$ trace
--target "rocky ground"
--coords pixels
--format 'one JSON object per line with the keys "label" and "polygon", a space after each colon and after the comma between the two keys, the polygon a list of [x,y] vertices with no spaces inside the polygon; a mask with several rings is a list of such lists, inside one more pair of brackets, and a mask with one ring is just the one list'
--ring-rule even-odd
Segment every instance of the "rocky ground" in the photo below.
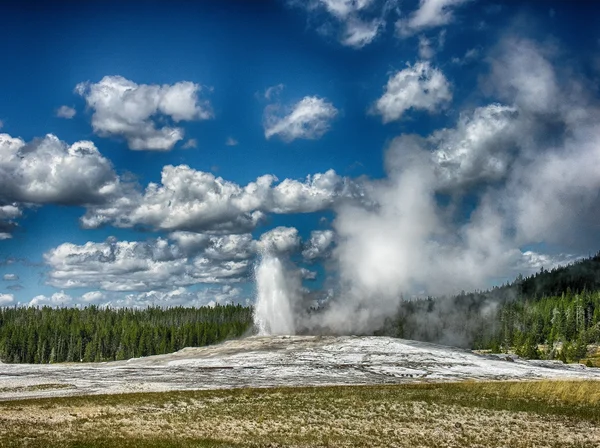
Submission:
{"label": "rocky ground", "polygon": [[173,354],[134,359],[128,361],[93,364],[26,365],[18,364],[0,364],[0,400],[81,395],[254,387],[337,385],[370,385],[477,380],[524,380],[557,378],[566,379],[600,379],[600,369],[549,361],[532,361],[478,354],[454,348],[385,337],[367,337],[274,336],[270,337],[252,337],[203,348],[187,348]]}

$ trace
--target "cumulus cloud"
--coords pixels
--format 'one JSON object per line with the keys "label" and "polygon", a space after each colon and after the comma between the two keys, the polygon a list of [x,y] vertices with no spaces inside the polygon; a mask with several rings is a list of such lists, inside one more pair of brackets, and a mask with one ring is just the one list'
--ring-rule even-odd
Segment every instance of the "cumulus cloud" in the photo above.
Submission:
{"label": "cumulus cloud", "polygon": [[381,115],[384,123],[401,119],[404,113],[409,109],[422,110],[434,113],[447,104],[452,98],[450,84],[442,72],[438,69],[433,67],[427,62],[420,61],[392,75],[389,79],[382,97],[377,100],[370,110],[371,113]]}
{"label": "cumulus cloud", "polygon": [[208,286],[199,290],[193,290],[183,287],[179,287],[168,290],[154,290],[136,293],[129,293],[125,294],[110,292],[93,291],[82,295],[77,301],[80,306],[95,304],[100,306],[118,308],[122,307],[135,308],[145,308],[151,306],[163,307],[186,306],[213,306],[217,304],[236,303],[244,303],[247,298],[240,288],[229,285],[218,285],[214,286]]}
{"label": "cumulus cloud", "polygon": [[374,41],[385,24],[384,20],[380,19],[366,20],[355,18],[346,19],[345,29],[341,37],[341,43],[346,46],[357,48],[361,48],[369,44]]}
{"label": "cumulus cloud", "polygon": [[108,291],[145,291],[185,286],[206,283],[234,283],[244,280],[249,274],[253,252],[246,247],[251,243],[251,237],[238,235],[221,237],[215,236],[207,236],[203,244],[190,244],[191,239],[184,234],[173,234],[176,245],[163,238],[141,242],[121,241],[111,238],[102,243],[89,242],[82,245],[64,243],[44,254],[44,260],[50,268],[48,275],[48,284],[60,288],[88,287]]}
{"label": "cumulus cloud", "polygon": [[312,231],[309,239],[305,244],[302,253],[302,255],[305,261],[315,261],[327,255],[334,241],[335,233],[330,230],[318,230],[316,231]]}
{"label": "cumulus cloud", "polygon": [[121,182],[109,160],[102,156],[94,144],[89,141],[79,141],[69,145],[50,133],[42,138],[29,142],[4,134],[0,134],[0,238],[10,237],[10,233],[16,226],[16,221],[22,214],[24,208],[44,204],[77,205],[82,206],[105,203],[123,195],[131,185]]}
{"label": "cumulus cloud", "polygon": [[17,281],[19,280],[19,276],[15,274],[12,274],[8,273],[10,274],[4,274],[3,277],[2,277],[4,281]]}
{"label": "cumulus cloud", "polygon": [[507,106],[499,104],[491,104],[484,107],[477,108],[472,112],[463,112],[460,116],[456,127],[436,131],[427,139],[432,149],[432,158],[437,168],[438,180],[441,186],[453,188],[475,183],[481,180],[499,180],[505,177],[509,170],[512,162],[517,155],[516,150],[518,132],[522,131],[518,118],[518,109],[513,106]]}
{"label": "cumulus cloud", "polygon": [[[0,201],[39,204],[50,203],[68,205],[80,205],[101,203],[120,192],[120,181],[110,161],[102,156],[93,143],[89,141],[79,141],[69,146],[50,133],[41,139],[37,139],[27,143],[18,138],[14,138],[7,134],[0,134]],[[17,213],[14,206],[4,206],[0,213]]]}
{"label": "cumulus cloud", "polygon": [[12,237],[11,233],[17,225],[16,220],[18,218],[22,215],[22,211],[17,204],[13,203],[14,204],[0,205],[0,240],[9,239]]}
{"label": "cumulus cloud", "polygon": [[[333,34],[342,45],[359,49],[373,42],[385,28],[388,15],[393,11],[397,0],[320,0],[298,1],[292,0],[287,3],[306,9],[310,13],[326,12],[333,20],[326,22],[316,29],[322,34]],[[331,29],[325,33],[324,29]]]}
{"label": "cumulus cloud", "polygon": [[451,23],[454,19],[453,9],[454,9],[470,0],[420,0],[419,8],[413,12],[406,18],[399,19],[396,23],[396,29],[399,36],[403,37],[407,37],[424,30],[437,27]]}
{"label": "cumulus cloud", "polygon": [[173,125],[158,126],[159,118],[170,118],[174,123],[193,120],[204,120],[213,117],[209,101],[199,99],[200,85],[185,81],[169,85],[137,84],[120,76],[106,76],[97,83],[85,82],[77,85],[75,91],[84,98],[88,107],[93,110],[92,121],[94,132],[101,136],[115,136],[125,138],[131,150],[152,150],[167,151],[172,149],[176,143],[184,138],[184,129]]}
{"label": "cumulus cloud", "polygon": [[0,293],[0,307],[7,306],[9,306],[14,303],[14,295],[12,294],[8,294]]}
{"label": "cumulus cloud", "polygon": [[524,251],[522,254],[522,260],[521,267],[525,272],[529,272],[533,271],[538,272],[543,268],[547,271],[559,266],[565,266],[584,257],[581,257],[569,254],[558,254],[554,255],[541,253],[533,251]]}
{"label": "cumulus cloud", "polygon": [[195,170],[185,165],[169,166],[163,168],[161,184],[150,183],[144,192],[131,192],[105,206],[91,207],[82,219],[82,226],[92,228],[108,223],[120,227],[144,226],[156,229],[172,231],[183,230],[200,232],[243,233],[250,231],[263,221],[268,213],[305,213],[331,208],[334,204],[348,200],[361,200],[362,192],[360,184],[338,176],[333,170],[309,176],[303,181],[287,179],[275,185],[275,176],[265,175],[246,185],[242,186],[209,173]]}
{"label": "cumulus cloud", "polygon": [[290,142],[296,139],[316,139],[320,138],[329,130],[331,121],[337,116],[338,112],[332,103],[326,101],[325,99],[314,96],[306,96],[287,111],[278,104],[269,105],[265,110],[264,119],[264,123],[265,137],[268,139],[274,136],[279,136],[284,142]]}
{"label": "cumulus cloud", "polygon": [[258,249],[263,253],[276,254],[288,254],[297,250],[300,244],[300,237],[299,237],[297,228],[280,226],[262,234],[257,244]]}
{"label": "cumulus cloud", "polygon": [[38,295],[33,298],[28,304],[28,306],[33,307],[41,307],[45,306],[56,307],[71,306],[73,303],[73,297],[61,291],[53,294],[49,296],[43,295]]}
{"label": "cumulus cloud", "polygon": [[63,105],[56,110],[56,116],[60,118],[71,119],[76,115],[76,110],[72,107],[68,107],[70,106]]}

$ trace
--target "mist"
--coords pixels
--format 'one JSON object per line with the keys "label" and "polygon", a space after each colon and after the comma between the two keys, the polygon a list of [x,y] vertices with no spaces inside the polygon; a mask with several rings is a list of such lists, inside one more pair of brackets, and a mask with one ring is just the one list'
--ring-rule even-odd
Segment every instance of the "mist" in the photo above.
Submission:
{"label": "mist", "polygon": [[[489,72],[479,81],[490,102],[478,107],[466,108],[458,115],[455,127],[440,129],[427,136],[403,134],[391,140],[384,150],[385,175],[383,179],[361,180],[366,196],[360,201],[338,205],[332,226],[336,244],[328,263],[331,272],[337,272],[335,290],[318,313],[306,313],[297,305],[304,300],[300,290],[286,296],[293,314],[294,331],[369,334],[381,328],[387,319],[397,314],[402,297],[450,296],[464,290],[488,289],[496,278],[513,278],[518,273],[532,268],[527,262],[536,254],[523,248],[543,242],[560,248],[561,243],[588,251],[597,226],[600,182],[600,113],[591,82],[581,74],[560,69],[558,50],[529,40],[507,35],[487,58]],[[441,302],[436,312],[415,317],[411,323],[416,333],[442,328],[454,320],[457,326],[474,304],[456,300]],[[483,318],[493,314],[498,304],[484,301],[475,307]],[[435,330],[439,341],[457,342],[461,336]],[[274,263],[270,257],[262,257],[260,270]]]}

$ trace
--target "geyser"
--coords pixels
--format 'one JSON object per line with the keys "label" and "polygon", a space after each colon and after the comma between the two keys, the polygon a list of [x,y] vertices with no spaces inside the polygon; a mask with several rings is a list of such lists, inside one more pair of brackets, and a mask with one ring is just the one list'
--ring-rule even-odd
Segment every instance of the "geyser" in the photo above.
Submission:
{"label": "geyser", "polygon": [[257,299],[255,304],[254,321],[260,335],[294,335],[295,329],[292,306],[294,291],[290,284],[291,279],[287,277],[285,268],[282,262],[275,254],[264,253],[256,270]]}

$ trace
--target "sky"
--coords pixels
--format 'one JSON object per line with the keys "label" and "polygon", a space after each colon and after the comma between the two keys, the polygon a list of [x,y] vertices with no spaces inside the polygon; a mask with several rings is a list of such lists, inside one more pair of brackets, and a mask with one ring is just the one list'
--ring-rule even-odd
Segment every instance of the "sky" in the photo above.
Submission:
{"label": "sky", "polygon": [[281,0],[277,1],[163,2],[17,2],[3,6],[0,50],[4,63],[0,75],[0,305],[65,306],[170,306],[252,302],[255,296],[254,268],[264,253],[276,253],[301,281],[303,294],[318,298],[353,289],[363,295],[446,294],[466,289],[485,288],[599,251],[600,145],[598,82],[600,74],[600,6],[592,2],[437,0]]}

